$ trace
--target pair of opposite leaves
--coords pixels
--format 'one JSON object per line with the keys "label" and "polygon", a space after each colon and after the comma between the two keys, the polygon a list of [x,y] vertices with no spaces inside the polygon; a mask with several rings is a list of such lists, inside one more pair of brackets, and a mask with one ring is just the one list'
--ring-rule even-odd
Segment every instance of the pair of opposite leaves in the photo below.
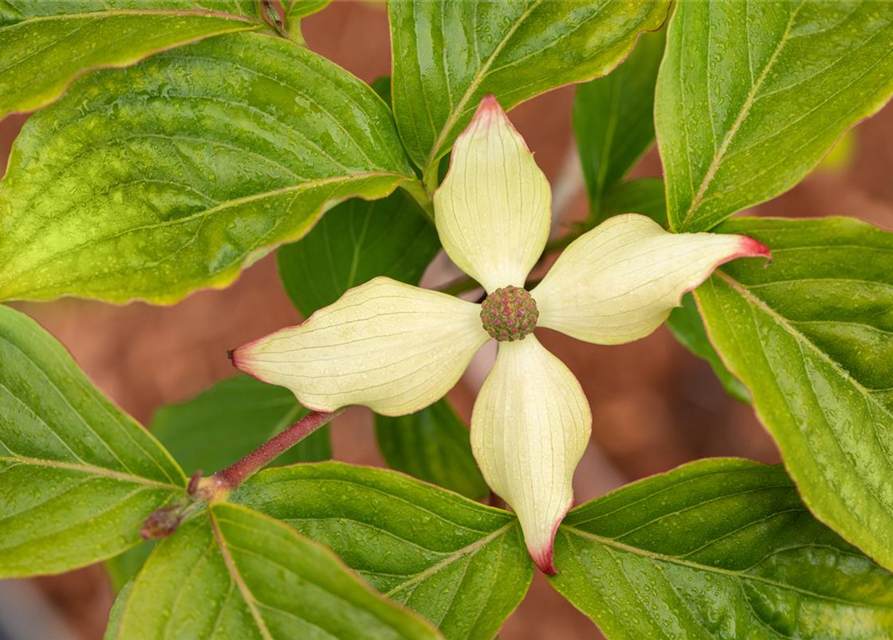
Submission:
{"label": "pair of opposite leaves", "polygon": [[381,277],[354,288],[298,326],[282,330],[236,349],[232,360],[238,368],[266,382],[291,388],[302,405],[322,412],[350,405],[364,405],[385,416],[413,413],[440,399],[459,379],[475,352],[493,336],[500,341],[496,361],[478,396],[471,421],[471,448],[487,482],[518,514],[530,555],[542,571],[553,574],[553,542],[556,529],[573,502],[572,477],[591,435],[591,411],[579,383],[565,365],[543,347],[532,333],[533,325],[557,330],[586,342],[614,345],[643,338],[662,324],[684,294],[702,283],[718,265],[739,257],[769,257],[769,249],[748,237],[705,233],[670,234],[645,215],[629,214],[613,217],[569,245],[540,284],[528,293],[523,290],[526,278],[544,250],[550,229],[551,193],[547,179],[494,97],[485,97],[470,124],[456,141],[448,174],[434,196],[437,231],[446,253],[460,269],[483,285],[489,296],[483,306]]}

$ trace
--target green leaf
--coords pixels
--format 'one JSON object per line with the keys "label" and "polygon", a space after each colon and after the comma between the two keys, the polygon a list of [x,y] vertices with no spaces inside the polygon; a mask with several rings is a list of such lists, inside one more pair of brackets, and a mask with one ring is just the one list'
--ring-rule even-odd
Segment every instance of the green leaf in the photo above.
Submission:
{"label": "green leaf", "polygon": [[156,545],[157,541],[153,540],[143,541],[143,542],[119,555],[104,562],[103,565],[114,593],[122,593],[127,586],[132,584],[132,580],[144,565]]}
{"label": "green leaf", "polygon": [[498,2],[466,2],[462,0],[406,0],[388,3],[392,42],[394,115],[409,156],[429,177],[436,176],[438,160],[449,151],[456,137],[465,128],[483,96],[493,93],[505,109],[560,86],[605,75],[624,59],[641,31],[657,29],[665,19],[669,3],[663,0],[648,2],[588,1],[571,0],[560,2],[532,0]]}
{"label": "green leaf", "polygon": [[17,577],[66,571],[115,555],[139,543],[141,523],[157,508],[184,494],[186,477],[160,444],[145,430],[109,402],[90,383],[64,348],[27,316],[0,305],[0,526],[0,578]]}
{"label": "green leaf", "polygon": [[660,178],[643,178],[619,183],[609,186],[601,199],[599,207],[591,210],[590,215],[584,222],[575,224],[573,230],[548,245],[547,250],[566,247],[583,233],[595,227],[602,222],[613,216],[628,213],[638,213],[650,217],[663,227],[667,227],[664,184]]}
{"label": "green leaf", "polygon": [[[297,401],[289,390],[261,382],[246,375],[240,375],[220,382],[188,401],[161,408],[152,420],[151,431],[190,475],[199,469],[207,476],[220,470],[252,451],[308,413]],[[329,432],[326,427],[316,431],[276,459],[275,464],[287,464],[330,459],[332,454]]]}
{"label": "green leaf", "polygon": [[[152,54],[210,36],[259,28],[259,24],[250,20],[198,12],[176,11],[170,13],[106,11],[99,13],[35,17],[7,26],[0,26],[0,49],[3,53],[3,62],[0,66],[0,119],[9,113],[34,110],[48,104],[60,96],[73,78],[86,71],[98,67],[121,67],[133,64]],[[33,1],[30,5],[41,5]]]}
{"label": "green leaf", "polygon": [[352,574],[330,552],[296,534],[292,528],[241,506],[217,503],[160,544],[130,588],[121,594],[127,599],[105,638],[133,640],[171,638],[286,640],[320,638],[386,640],[436,640],[440,635],[422,620],[379,597]]}
{"label": "green leaf", "polygon": [[598,218],[594,221],[597,223],[615,215],[627,213],[638,213],[649,216],[666,229],[667,223],[666,202],[663,181],[658,178],[644,178],[611,185],[603,196]]}
{"label": "green leaf", "polygon": [[401,190],[385,199],[372,202],[353,199],[332,209],[307,236],[298,242],[282,247],[277,256],[280,275],[287,293],[305,318],[317,310],[334,302],[348,289],[382,275],[416,285],[440,247],[436,230],[419,206]]}
{"label": "green leaf", "polygon": [[304,40],[301,29],[301,19],[320,11],[325,8],[330,4],[331,0],[291,0],[290,2],[282,3],[286,5],[286,11],[285,15],[288,32],[291,39],[299,43],[304,43]]}
{"label": "green leaf", "polygon": [[746,387],[729,371],[710,342],[702,319],[692,294],[687,292],[682,300],[682,306],[674,309],[671,313],[667,323],[668,327],[678,341],[696,356],[708,362],[719,380],[727,392],[738,400],[747,403],[751,402],[750,394]]}
{"label": "green leaf", "polygon": [[384,75],[376,78],[370,85],[374,91],[378,94],[387,105],[391,109],[391,77],[388,75]]}
{"label": "green leaf", "polygon": [[858,144],[857,140],[859,132],[858,128],[853,128],[848,131],[836,141],[834,145],[817,166],[815,170],[818,173],[839,174],[849,169],[854,165]]}
{"label": "green leaf", "polygon": [[449,640],[490,639],[523,598],[532,579],[532,568],[517,519],[504,511],[484,506],[460,496],[393,472],[331,462],[265,470],[251,478],[232,498],[288,523],[302,533],[328,546],[383,594],[413,609],[437,625]]}
{"label": "green leaf", "polygon": [[642,36],[626,61],[606,77],[577,86],[572,113],[574,130],[593,215],[598,219],[602,198],[607,187],[618,183],[654,143],[653,107],[656,79],[664,49],[665,31]]}
{"label": "green leaf", "polygon": [[751,391],[758,416],[777,441],[785,463],[811,510],[824,522],[887,568],[893,568],[893,310],[893,234],[847,217],[812,220],[743,219],[726,222],[720,230],[748,235],[770,246],[774,258],[767,268],[759,261],[737,261],[725,266],[695,292],[712,342],[730,369]]}
{"label": "green leaf", "polygon": [[260,3],[256,0],[38,0],[3,0],[0,4],[0,27],[16,24],[33,18],[103,12],[108,11],[210,11],[261,20]]}
{"label": "green leaf", "polygon": [[0,192],[0,299],[49,299],[67,294],[119,302],[141,299],[172,304],[197,287],[223,287],[275,245],[302,237],[330,204],[354,196],[381,198],[414,174],[406,161],[388,108],[369,87],[329,61],[287,40],[250,33],[224,35],[154,57],[128,69],[97,72],[75,82],[62,100],[30,118],[14,146]]}
{"label": "green leaf", "polygon": [[570,511],[556,537],[557,576],[551,579],[552,585],[598,625],[610,640],[640,640],[644,638],[723,640],[786,638],[836,640],[890,637],[893,632],[893,577],[812,517],[799,498],[796,489],[780,466],[766,466],[745,460],[717,459],[694,462],[666,474],[644,480]]}
{"label": "green leaf", "polygon": [[446,400],[443,399],[416,413],[394,418],[376,415],[375,422],[376,435],[379,447],[388,465],[397,470],[472,498],[481,498],[488,495],[489,489],[479,470],[471,450],[469,431]]}
{"label": "green leaf", "polygon": [[680,2],[670,24],[666,56],[659,75],[655,120],[666,180],[671,227],[679,231],[707,230],[737,211],[769,199],[796,185],[850,126],[878,111],[893,93],[893,3],[878,0],[848,1],[731,0],[722,2]]}
{"label": "green leaf", "polygon": [[129,581],[115,588],[118,595],[113,604],[109,613],[109,618],[104,638],[112,638],[119,637],[120,629],[120,621],[123,614],[133,586],[133,581]]}

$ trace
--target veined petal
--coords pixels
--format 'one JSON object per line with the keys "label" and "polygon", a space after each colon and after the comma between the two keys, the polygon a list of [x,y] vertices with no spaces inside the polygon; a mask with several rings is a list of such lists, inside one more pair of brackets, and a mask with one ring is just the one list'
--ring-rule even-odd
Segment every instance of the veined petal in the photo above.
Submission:
{"label": "veined petal", "polygon": [[480,306],[442,293],[422,289],[379,276],[365,284],[349,290],[335,303],[316,312],[303,324],[281,330],[237,349],[232,355],[235,366],[265,382],[286,387],[293,391],[300,403],[315,410],[330,411],[349,405],[364,405],[383,415],[396,416],[417,411],[440,399],[458,380],[474,353],[490,338],[480,325]]}
{"label": "veined petal", "polygon": [[542,346],[531,334],[520,342],[501,342],[495,365],[483,385],[473,411],[471,437],[473,452],[489,486],[512,506],[520,520],[529,552],[539,568],[547,574],[555,573],[552,558],[555,532],[573,501],[572,477],[589,441],[591,429],[591,414],[588,402],[577,380],[564,364]]}
{"label": "veined petal", "polygon": [[437,229],[445,251],[457,266],[480,283],[489,292],[508,285],[523,287],[527,275],[542,253],[549,234],[551,214],[551,192],[547,179],[535,162],[525,143],[493,96],[486,96],[480,104],[472,121],[454,145],[449,173],[434,195]]}
{"label": "veined petal", "polygon": [[626,214],[610,218],[569,245],[540,284],[531,292],[540,312],[537,326],[555,329],[578,339],[597,344],[618,344],[637,340],[651,333],[665,321],[673,307],[679,306],[683,294],[697,287],[719,266],[733,259],[744,257],[770,257],[769,248],[746,236],[708,233],[676,234],[667,232],[651,219],[640,214]]}

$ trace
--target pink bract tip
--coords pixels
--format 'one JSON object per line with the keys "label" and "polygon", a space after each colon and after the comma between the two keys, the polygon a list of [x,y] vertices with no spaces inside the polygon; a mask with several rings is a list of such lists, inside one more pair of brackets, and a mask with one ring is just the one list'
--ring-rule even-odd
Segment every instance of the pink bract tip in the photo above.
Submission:
{"label": "pink bract tip", "polygon": [[553,560],[553,547],[551,547],[539,554],[531,554],[532,559],[540,571],[549,576],[557,574]]}
{"label": "pink bract tip", "polygon": [[752,238],[746,236],[742,238],[740,254],[735,257],[762,257],[771,258],[771,250],[764,244]]}
{"label": "pink bract tip", "polygon": [[492,94],[488,94],[483,97],[477,110],[499,111],[503,111],[496,97]]}
{"label": "pink bract tip", "polygon": [[493,94],[487,94],[481,101],[469,126],[469,130],[474,123],[480,123],[484,125],[488,125],[498,118],[507,118],[506,114]]}

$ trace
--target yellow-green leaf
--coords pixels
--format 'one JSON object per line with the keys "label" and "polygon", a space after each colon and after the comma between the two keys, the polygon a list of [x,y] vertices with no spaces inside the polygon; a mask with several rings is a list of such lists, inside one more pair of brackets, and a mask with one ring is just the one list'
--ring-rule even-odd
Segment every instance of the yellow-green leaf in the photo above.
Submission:
{"label": "yellow-green leaf", "polygon": [[413,174],[402,151],[390,112],[372,89],[329,61],[285,39],[247,33],[224,35],[156,56],[128,69],[96,72],[76,82],[61,101],[31,117],[14,146],[7,174],[0,186],[0,299],[50,299],[69,294],[121,303],[135,299],[172,304],[197,287],[226,287],[247,266],[278,244],[303,236],[330,204],[356,195],[379,199]]}
{"label": "yellow-green leaf", "polygon": [[822,520],[885,567],[893,569],[893,233],[849,218],[802,220],[740,218],[723,223],[721,231],[747,234],[769,245],[774,260],[766,267],[739,261],[725,266],[695,292],[710,337],[731,371],[750,389],[758,416],[776,440],[786,464],[811,510]]}
{"label": "yellow-green leaf", "polygon": [[33,18],[0,29],[0,119],[8,113],[33,110],[48,104],[60,96],[73,78],[87,70],[98,67],[121,67],[133,64],[154,53],[215,35],[259,28],[259,24],[250,20],[198,12],[127,12],[109,11],[95,14],[63,15]]}

